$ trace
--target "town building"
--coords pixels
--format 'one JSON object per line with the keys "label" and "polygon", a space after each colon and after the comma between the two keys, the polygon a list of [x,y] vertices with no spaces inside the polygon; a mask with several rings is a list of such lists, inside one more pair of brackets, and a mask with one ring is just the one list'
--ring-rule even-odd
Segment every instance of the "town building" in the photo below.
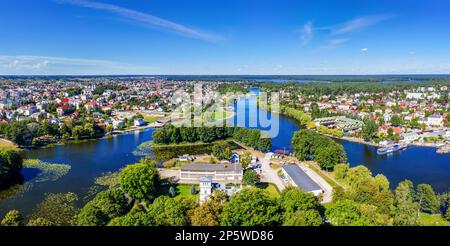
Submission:
{"label": "town building", "polygon": [[239,184],[242,182],[243,174],[243,169],[241,164],[186,164],[181,167],[180,172],[180,177],[181,181],[198,181],[201,177],[208,176],[212,177],[212,182],[219,183],[235,183]]}
{"label": "town building", "polygon": [[432,126],[443,126],[443,124],[444,120],[442,116],[438,114],[436,114],[429,116],[427,119],[427,125]]}
{"label": "town building", "polygon": [[324,191],[324,190],[301,169],[298,165],[294,164],[290,164],[288,165],[284,165],[282,169],[282,172],[286,178],[290,185],[297,187],[308,193],[312,193],[317,196],[325,192]]}
{"label": "town building", "polygon": [[212,194],[213,188],[212,184],[213,178],[210,176],[204,176],[200,177],[200,203],[202,203],[206,201]]}

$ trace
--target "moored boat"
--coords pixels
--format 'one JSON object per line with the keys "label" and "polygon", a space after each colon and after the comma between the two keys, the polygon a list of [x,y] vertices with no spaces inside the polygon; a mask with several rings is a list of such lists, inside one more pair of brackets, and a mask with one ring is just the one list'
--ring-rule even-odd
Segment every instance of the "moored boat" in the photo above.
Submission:
{"label": "moored boat", "polygon": [[379,155],[383,155],[391,153],[398,151],[403,150],[407,148],[407,145],[401,144],[395,144],[386,147],[377,149],[377,154]]}

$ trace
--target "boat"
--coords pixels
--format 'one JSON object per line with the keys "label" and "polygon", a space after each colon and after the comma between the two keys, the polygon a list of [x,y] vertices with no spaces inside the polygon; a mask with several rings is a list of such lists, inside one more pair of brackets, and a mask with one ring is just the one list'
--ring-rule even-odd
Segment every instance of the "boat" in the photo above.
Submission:
{"label": "boat", "polygon": [[401,144],[395,144],[382,148],[377,149],[377,154],[380,155],[384,155],[389,154],[394,152],[403,150],[407,148],[407,145]]}

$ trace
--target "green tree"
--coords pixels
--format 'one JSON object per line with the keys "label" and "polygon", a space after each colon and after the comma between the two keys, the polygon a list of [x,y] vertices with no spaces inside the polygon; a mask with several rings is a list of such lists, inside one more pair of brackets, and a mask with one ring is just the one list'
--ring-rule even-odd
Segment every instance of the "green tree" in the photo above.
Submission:
{"label": "green tree", "polygon": [[156,192],[156,186],[159,181],[159,175],[155,167],[150,164],[144,163],[139,163],[127,166],[123,170],[119,175],[119,181],[120,185],[125,192],[131,197],[138,200],[149,201],[153,200]]}
{"label": "green tree", "polygon": [[16,210],[10,210],[5,216],[1,222],[1,225],[4,226],[23,226],[24,224],[24,219],[20,212]]}
{"label": "green tree", "polygon": [[125,215],[128,211],[128,200],[125,195],[120,189],[116,188],[112,188],[105,191],[103,191],[97,194],[94,199],[89,202],[82,208],[80,212],[76,218],[76,224],[80,226],[102,226],[107,224],[113,218]]}
{"label": "green tree", "polygon": [[393,115],[390,121],[393,126],[399,126],[403,124],[403,121],[401,117],[397,115]]}
{"label": "green tree", "polygon": [[35,218],[37,219],[33,219],[28,222],[27,226],[37,226],[41,227],[46,226],[55,226],[55,224],[54,224],[50,221],[43,218]]}
{"label": "green tree", "polygon": [[281,193],[280,198],[280,204],[283,210],[288,213],[292,213],[300,210],[304,210],[304,211],[313,209],[314,210],[318,210],[320,207],[320,203],[318,198],[311,193],[307,193],[295,187],[288,187]]}
{"label": "green tree", "polygon": [[106,132],[110,133],[111,132],[115,129],[114,128],[112,124],[108,124],[106,127]]}
{"label": "green tree", "polygon": [[152,218],[144,211],[139,211],[135,212],[131,212],[123,216],[112,219],[108,224],[108,226],[155,226],[156,224]]}
{"label": "green tree", "polygon": [[74,128],[73,126],[72,133],[72,137],[78,140],[79,139],[83,137],[84,137],[85,134],[84,129],[82,126],[75,126]]}
{"label": "green tree", "polygon": [[224,205],[223,212],[223,217],[221,223],[224,226],[270,226],[279,225],[281,222],[281,209],[275,198],[270,198],[270,196],[266,191],[255,188],[250,188],[248,189],[243,189],[242,191],[231,197],[229,202]]}
{"label": "green tree", "polygon": [[378,127],[375,121],[369,120],[367,120],[364,125],[362,129],[362,135],[365,141],[372,141],[376,136],[377,135]]}
{"label": "green tree", "polygon": [[22,158],[17,151],[11,150],[0,150],[0,188],[7,186],[11,183],[11,180],[18,179],[16,178],[20,177],[20,172],[23,166],[23,160]]}
{"label": "green tree", "polygon": [[251,163],[252,159],[252,155],[248,152],[244,153],[244,154],[240,156],[240,162],[243,168],[245,169],[249,168],[248,167]]}
{"label": "green tree", "polygon": [[356,202],[349,200],[340,200],[333,203],[328,206],[325,212],[325,215],[327,219],[332,225],[341,226],[357,225],[357,222],[360,218]]}
{"label": "green tree", "polygon": [[181,204],[174,199],[172,199],[166,196],[161,196],[156,199],[148,208],[147,213],[150,218],[154,221],[155,225],[160,226],[183,226],[187,224],[186,217],[185,219],[184,209]]}
{"label": "green tree", "polygon": [[325,170],[333,170],[334,166],[340,163],[342,163],[346,161],[346,154],[342,146],[343,145],[335,144],[330,144],[325,147],[317,150],[315,155],[315,159],[321,168]]}
{"label": "green tree", "polygon": [[337,164],[334,168],[334,174],[336,179],[339,180],[344,180],[346,177],[347,173],[349,169],[349,164]]}
{"label": "green tree", "polygon": [[255,185],[260,179],[257,173],[253,170],[246,170],[244,173],[242,182],[246,185]]}
{"label": "green tree", "polygon": [[230,157],[231,159],[232,154],[231,150],[228,148],[228,144],[224,142],[219,142],[221,143],[214,144],[214,146],[212,148],[212,154],[219,160],[228,160]]}
{"label": "green tree", "polygon": [[285,217],[286,218],[283,224],[285,226],[318,226],[322,225],[322,218],[319,212],[316,210],[310,209],[312,210],[299,210],[295,212],[286,214]]}
{"label": "green tree", "polygon": [[414,195],[414,191],[412,182],[408,180],[399,183],[395,191],[395,201],[394,206],[395,204],[394,217],[394,225],[405,226],[417,225],[417,210],[419,209],[419,205],[413,201]]}
{"label": "green tree", "polygon": [[421,210],[428,213],[439,213],[440,203],[431,185],[427,184],[419,184],[417,187],[415,197],[416,202],[419,204]]}
{"label": "green tree", "polygon": [[219,226],[222,217],[221,213],[223,208],[223,204],[220,200],[212,198],[203,203],[202,205],[195,208],[190,218],[192,226]]}

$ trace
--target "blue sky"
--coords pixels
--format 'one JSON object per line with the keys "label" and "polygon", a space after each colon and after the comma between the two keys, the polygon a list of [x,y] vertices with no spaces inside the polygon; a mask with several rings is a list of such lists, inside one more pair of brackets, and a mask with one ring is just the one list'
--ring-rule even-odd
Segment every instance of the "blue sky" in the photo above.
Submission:
{"label": "blue sky", "polygon": [[450,73],[450,2],[445,0],[398,0],[394,1],[372,0],[347,1],[317,0],[312,1],[291,0],[132,0],[0,0],[0,74],[75,74],[79,75],[92,74],[297,74],[393,74],[416,73]]}

